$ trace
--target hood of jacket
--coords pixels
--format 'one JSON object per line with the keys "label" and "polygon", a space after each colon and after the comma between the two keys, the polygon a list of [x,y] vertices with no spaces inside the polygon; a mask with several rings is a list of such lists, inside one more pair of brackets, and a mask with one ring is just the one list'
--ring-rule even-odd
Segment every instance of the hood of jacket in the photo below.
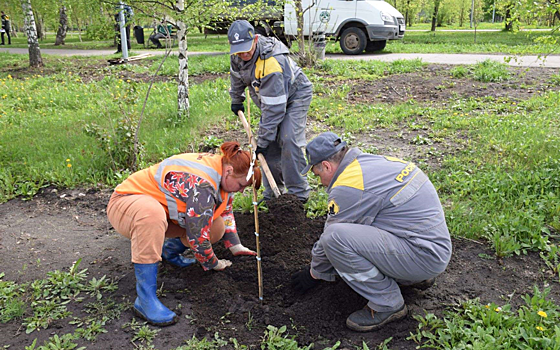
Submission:
{"label": "hood of jacket", "polygon": [[271,57],[275,55],[285,54],[289,54],[289,49],[278,40],[276,38],[270,37],[259,36],[257,44],[257,50],[254,54],[262,59],[266,59]]}

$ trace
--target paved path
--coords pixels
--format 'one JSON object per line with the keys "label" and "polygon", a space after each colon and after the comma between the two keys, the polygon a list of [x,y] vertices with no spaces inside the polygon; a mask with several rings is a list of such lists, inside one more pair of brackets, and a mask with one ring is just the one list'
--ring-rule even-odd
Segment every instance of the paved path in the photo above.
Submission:
{"label": "paved path", "polygon": [[472,64],[489,59],[500,62],[505,63],[507,58],[513,58],[509,61],[509,65],[523,67],[537,67],[560,68],[560,55],[549,56],[540,58],[536,55],[526,56],[520,56],[492,54],[428,54],[406,53],[382,53],[378,54],[364,54],[355,56],[340,54],[326,54],[327,59],[337,59],[344,60],[353,59],[368,60],[391,61],[402,59],[420,59],[424,62],[430,63],[447,64]]}
{"label": "paved path", "polygon": [[[327,54],[326,59],[355,60],[368,60],[391,61],[402,59],[420,59],[424,62],[428,63],[449,64],[473,64],[488,59],[494,60],[500,62],[504,62],[508,58],[512,58],[508,65],[523,67],[539,67],[560,68],[560,55],[556,55],[540,58],[536,55],[516,57],[512,55],[484,54],[427,54],[405,53],[381,53],[379,54],[345,55],[343,54]],[[109,56],[114,57],[115,50],[79,50],[57,49],[41,49],[41,53],[45,55],[80,56]],[[0,48],[0,52],[8,52],[16,54],[28,54],[27,48]],[[148,53],[156,55],[163,55],[165,51],[155,50],[135,50],[132,54],[137,54]],[[188,56],[199,55],[220,55],[226,53],[220,52],[189,52]],[[176,55],[178,51],[173,51],[172,54]]]}

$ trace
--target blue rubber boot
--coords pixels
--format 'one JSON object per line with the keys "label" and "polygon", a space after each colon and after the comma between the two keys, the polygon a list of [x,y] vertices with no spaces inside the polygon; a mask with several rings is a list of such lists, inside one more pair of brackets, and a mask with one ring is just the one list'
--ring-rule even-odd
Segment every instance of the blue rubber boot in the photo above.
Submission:
{"label": "blue rubber boot", "polygon": [[181,255],[187,248],[181,241],[180,238],[172,238],[166,240],[163,246],[162,253],[162,258],[173,265],[180,267],[186,267],[194,264],[196,260],[192,258],[187,258]]}
{"label": "blue rubber boot", "polygon": [[136,283],[137,297],[134,304],[134,313],[139,317],[147,321],[152,325],[161,326],[165,326],[173,324],[178,321],[178,316],[161,303],[157,297],[156,293],[157,285],[158,262],[152,264],[134,264],[136,279]]}

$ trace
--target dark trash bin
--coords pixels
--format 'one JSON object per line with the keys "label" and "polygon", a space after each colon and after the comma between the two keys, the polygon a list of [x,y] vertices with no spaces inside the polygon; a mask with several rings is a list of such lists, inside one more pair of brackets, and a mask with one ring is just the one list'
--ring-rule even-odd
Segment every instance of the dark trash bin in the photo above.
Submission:
{"label": "dark trash bin", "polygon": [[143,27],[138,25],[137,25],[133,27],[134,31],[134,35],[138,44],[142,44],[142,46],[145,42]]}

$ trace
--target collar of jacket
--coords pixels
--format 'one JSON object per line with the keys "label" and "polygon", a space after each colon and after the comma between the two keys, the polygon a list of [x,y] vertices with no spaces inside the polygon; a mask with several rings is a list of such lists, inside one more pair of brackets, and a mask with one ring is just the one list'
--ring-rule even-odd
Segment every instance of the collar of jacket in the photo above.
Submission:
{"label": "collar of jacket", "polygon": [[350,148],[342,160],[339,166],[328,187],[326,191],[329,193],[331,189],[333,184],[335,183],[338,178],[350,163],[352,163],[357,157],[363,153],[360,149],[356,148]]}

